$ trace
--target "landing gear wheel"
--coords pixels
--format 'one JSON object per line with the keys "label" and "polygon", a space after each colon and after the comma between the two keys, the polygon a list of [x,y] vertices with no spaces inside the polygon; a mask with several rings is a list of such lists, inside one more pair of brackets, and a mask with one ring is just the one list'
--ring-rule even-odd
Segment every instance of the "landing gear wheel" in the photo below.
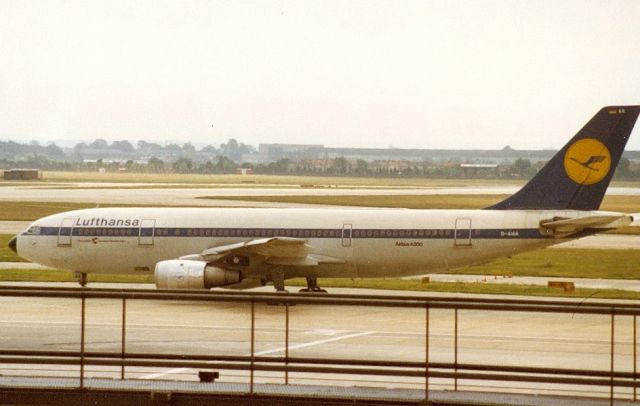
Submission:
{"label": "landing gear wheel", "polygon": [[82,272],[74,272],[74,279],[81,285],[79,286],[85,287],[87,283],[87,274]]}
{"label": "landing gear wheel", "polygon": [[320,288],[317,283],[317,277],[306,277],[307,284],[307,288],[302,289],[298,292],[303,293],[329,293],[325,290]]}
{"label": "landing gear wheel", "polygon": [[276,290],[277,293],[288,293],[286,289],[285,290],[284,276],[284,272],[280,269],[274,269],[271,273],[271,278],[273,285]]}
{"label": "landing gear wheel", "polygon": [[[273,285],[276,290],[276,295],[285,295],[289,293],[285,288],[284,279],[284,272],[280,269],[274,269],[271,273],[271,278]],[[296,304],[289,304],[285,301],[281,301],[277,300],[272,300],[267,301],[267,306],[287,306],[287,305],[291,306]]]}

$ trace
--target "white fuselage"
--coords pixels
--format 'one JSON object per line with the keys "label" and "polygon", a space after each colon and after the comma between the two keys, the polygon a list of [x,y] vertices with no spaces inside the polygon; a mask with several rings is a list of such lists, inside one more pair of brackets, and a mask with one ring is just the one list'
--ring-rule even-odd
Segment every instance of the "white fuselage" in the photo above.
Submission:
{"label": "white fuselage", "polygon": [[[556,217],[573,218],[591,215],[596,212],[568,210],[420,210],[398,209],[232,209],[210,208],[102,208],[67,212],[40,219],[18,237],[18,254],[34,262],[61,269],[87,273],[115,273],[138,274],[152,273],[157,262],[199,253],[209,248],[267,237],[292,237],[306,240],[313,254],[342,259],[342,263],[330,263],[313,266],[290,266],[285,269],[285,278],[304,276],[329,277],[389,277],[415,275],[483,262],[499,257],[554,244],[559,241],[540,229],[540,221]],[[265,270],[249,266],[244,273],[258,275]]]}

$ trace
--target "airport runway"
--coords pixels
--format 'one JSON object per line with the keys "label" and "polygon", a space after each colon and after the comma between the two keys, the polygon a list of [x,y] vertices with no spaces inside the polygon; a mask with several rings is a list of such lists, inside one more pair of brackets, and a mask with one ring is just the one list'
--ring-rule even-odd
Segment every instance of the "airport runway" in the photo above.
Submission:
{"label": "airport runway", "polygon": [[[158,188],[136,188],[136,184],[119,184],[117,188],[110,185],[106,188],[102,187],[88,188],[83,184],[71,183],[69,188],[64,188],[38,185],[32,186],[3,186],[0,201],[69,202],[77,202],[101,204],[133,204],[152,205],[163,204],[197,206],[240,207],[300,207],[302,204],[219,200],[198,198],[205,196],[276,196],[299,195],[420,195],[477,194],[489,194],[504,195],[516,193],[518,186],[480,186],[458,187],[406,188],[299,188],[292,187],[278,188],[245,187],[232,188],[177,188],[158,186]],[[640,196],[640,188],[625,188],[613,187],[608,189],[607,195],[621,195]],[[81,184],[85,187],[74,187]],[[312,205],[317,208],[322,205]]]}
{"label": "airport runway", "polygon": [[[458,362],[608,370],[610,366],[610,317],[605,315],[557,314],[462,310],[459,313]],[[346,358],[375,360],[424,361],[424,309],[409,309],[298,305],[290,308],[290,338],[289,355],[293,357]],[[129,300],[127,304],[126,350],[130,352],[147,352],[231,355],[246,355],[250,353],[250,310],[248,304],[144,301]],[[55,299],[0,297],[0,329],[0,349],[78,350],[80,334],[78,324],[80,316],[78,299]],[[121,351],[120,301],[92,299],[87,302],[86,351]],[[284,310],[282,306],[258,305],[256,309],[256,354],[267,356],[283,356],[285,348]],[[296,384],[422,388],[423,380],[406,378],[304,374],[290,374],[290,382]],[[431,310],[430,317],[430,362],[452,362],[454,358],[453,310]],[[535,392],[586,395],[608,395],[608,388],[589,388],[523,383],[471,382],[460,381],[459,389],[488,391],[503,390],[514,391],[535,387]],[[615,341],[615,364],[617,370],[633,371],[632,318],[619,316],[616,320]],[[197,371],[184,368],[128,368],[127,378],[197,380]],[[33,375],[38,366],[2,364],[0,375]],[[87,377],[119,377],[119,368],[89,367]],[[38,372],[49,376],[77,376],[77,368],[63,366]],[[221,382],[247,382],[247,374],[241,371],[221,371]],[[258,372],[257,383],[283,383],[282,373]],[[432,379],[432,389],[452,389],[452,380]],[[334,289],[342,294],[353,290]],[[629,393],[620,388],[616,393]]]}

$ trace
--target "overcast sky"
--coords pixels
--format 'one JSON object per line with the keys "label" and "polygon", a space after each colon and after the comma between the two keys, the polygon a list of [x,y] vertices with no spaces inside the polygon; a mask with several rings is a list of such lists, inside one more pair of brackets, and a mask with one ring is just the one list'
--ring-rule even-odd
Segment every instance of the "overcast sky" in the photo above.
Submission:
{"label": "overcast sky", "polygon": [[[236,1],[0,1],[0,139],[90,141],[94,139],[217,144],[233,137],[246,143],[314,143],[329,146],[428,148],[501,148],[506,145],[521,149],[560,148],[600,107],[610,104],[640,104],[640,1],[512,1]],[[626,149],[640,150],[639,123]]]}

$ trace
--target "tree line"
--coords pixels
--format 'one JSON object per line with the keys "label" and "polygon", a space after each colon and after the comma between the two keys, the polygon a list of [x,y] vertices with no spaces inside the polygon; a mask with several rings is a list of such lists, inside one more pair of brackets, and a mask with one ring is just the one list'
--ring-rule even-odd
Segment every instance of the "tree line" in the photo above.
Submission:
{"label": "tree line", "polygon": [[[519,158],[512,162],[504,162],[493,167],[464,167],[461,161],[427,162],[350,160],[343,157],[324,160],[300,160],[282,159],[275,162],[255,164],[241,162],[243,155],[257,153],[253,147],[232,139],[216,148],[210,145],[197,150],[191,143],[161,145],[140,140],[135,147],[129,141],[115,141],[110,144],[106,140],[98,139],[91,143],[80,143],[69,149],[65,150],[53,144],[44,146],[34,142],[23,144],[10,141],[0,141],[0,169],[24,167],[46,170],[79,171],[95,171],[100,170],[157,173],[232,174],[237,172],[238,168],[249,168],[256,174],[371,177],[420,178],[517,178],[528,179],[534,176],[546,162],[542,161],[533,162],[525,158]],[[616,179],[640,179],[640,162],[622,157],[615,174]]]}

